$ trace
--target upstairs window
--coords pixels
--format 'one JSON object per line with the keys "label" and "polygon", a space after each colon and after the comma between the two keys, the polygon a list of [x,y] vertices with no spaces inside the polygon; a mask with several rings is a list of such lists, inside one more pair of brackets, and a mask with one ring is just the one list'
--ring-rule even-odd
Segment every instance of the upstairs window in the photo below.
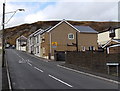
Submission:
{"label": "upstairs window", "polygon": [[39,53],[39,46],[37,46],[37,53]]}
{"label": "upstairs window", "polygon": [[39,36],[35,37],[37,38],[37,43],[39,43]]}
{"label": "upstairs window", "polygon": [[68,35],[68,39],[72,39],[70,40],[74,39],[74,34],[73,33],[69,33]]}

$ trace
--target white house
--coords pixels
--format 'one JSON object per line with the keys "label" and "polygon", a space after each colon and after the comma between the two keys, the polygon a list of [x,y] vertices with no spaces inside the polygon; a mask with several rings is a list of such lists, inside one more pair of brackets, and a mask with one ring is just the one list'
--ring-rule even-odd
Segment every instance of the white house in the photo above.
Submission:
{"label": "white house", "polygon": [[41,40],[42,42],[41,34],[42,34],[46,31],[52,27],[50,25],[50,27],[44,30],[43,29],[39,29],[30,35],[28,37],[27,42],[27,46],[28,50],[26,50],[30,53],[35,55],[39,57],[43,57],[43,52],[41,48]]}
{"label": "white house", "polygon": [[22,35],[23,36],[18,37],[16,40],[16,48],[17,50],[26,51],[27,38],[26,37]]}
{"label": "white house", "polygon": [[[116,27],[118,28],[111,28],[102,32],[101,31],[98,35],[98,44],[100,45],[104,45],[105,44],[112,39],[120,39],[120,27]],[[112,34],[113,38],[111,36]]]}
{"label": "white house", "polygon": [[32,34],[28,36],[27,42],[27,46],[28,50],[27,49],[28,52],[37,56],[40,56],[40,44],[41,46],[40,36],[39,32],[44,30],[41,29],[39,29],[33,33]]}

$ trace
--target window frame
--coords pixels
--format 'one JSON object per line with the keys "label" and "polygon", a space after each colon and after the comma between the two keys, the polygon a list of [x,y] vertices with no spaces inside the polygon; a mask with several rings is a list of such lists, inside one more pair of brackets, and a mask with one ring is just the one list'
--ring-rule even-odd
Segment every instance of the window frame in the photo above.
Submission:
{"label": "window frame", "polygon": [[[73,40],[74,38],[74,34],[73,33],[69,33],[68,35],[68,39]],[[70,35],[73,35],[73,38],[70,38]]]}

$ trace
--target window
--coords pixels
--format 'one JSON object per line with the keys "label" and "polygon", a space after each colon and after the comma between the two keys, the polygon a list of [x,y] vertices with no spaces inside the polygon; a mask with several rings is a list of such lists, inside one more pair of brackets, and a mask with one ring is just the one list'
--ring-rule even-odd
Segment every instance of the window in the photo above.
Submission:
{"label": "window", "polygon": [[68,35],[68,39],[74,39],[74,34],[73,33],[69,33]]}
{"label": "window", "polygon": [[32,38],[30,38],[30,43],[32,46]]}
{"label": "window", "polygon": [[37,53],[39,53],[39,46],[37,46]]}
{"label": "window", "polygon": [[89,49],[89,51],[91,51],[95,50],[95,47],[94,46],[90,46]]}
{"label": "window", "polygon": [[82,46],[82,51],[85,51],[86,50],[85,46]]}
{"label": "window", "polygon": [[39,43],[39,36],[37,36],[37,43]]}
{"label": "window", "polygon": [[36,46],[34,49],[34,54],[36,54]]}

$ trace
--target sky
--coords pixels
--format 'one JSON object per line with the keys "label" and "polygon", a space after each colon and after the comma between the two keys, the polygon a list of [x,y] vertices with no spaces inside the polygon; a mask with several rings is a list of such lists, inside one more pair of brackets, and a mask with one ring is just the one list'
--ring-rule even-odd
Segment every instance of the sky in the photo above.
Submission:
{"label": "sky", "polygon": [[[81,21],[114,21],[118,21],[118,14],[119,0],[0,0],[0,6],[3,6],[2,5],[4,1],[6,4],[5,11],[6,13],[9,12],[15,11],[18,9],[25,9],[25,11],[23,12],[17,11],[16,13],[6,25],[5,23],[5,26],[6,28],[15,26],[20,25],[26,23],[31,23],[39,21],[61,20],[66,19],[66,20]],[[5,22],[7,22],[14,13],[9,13],[7,14],[5,14]],[[2,21],[2,11],[3,13],[2,7],[1,7],[0,8],[0,21],[1,23]],[[0,24],[1,26],[2,24],[0,23]]]}

